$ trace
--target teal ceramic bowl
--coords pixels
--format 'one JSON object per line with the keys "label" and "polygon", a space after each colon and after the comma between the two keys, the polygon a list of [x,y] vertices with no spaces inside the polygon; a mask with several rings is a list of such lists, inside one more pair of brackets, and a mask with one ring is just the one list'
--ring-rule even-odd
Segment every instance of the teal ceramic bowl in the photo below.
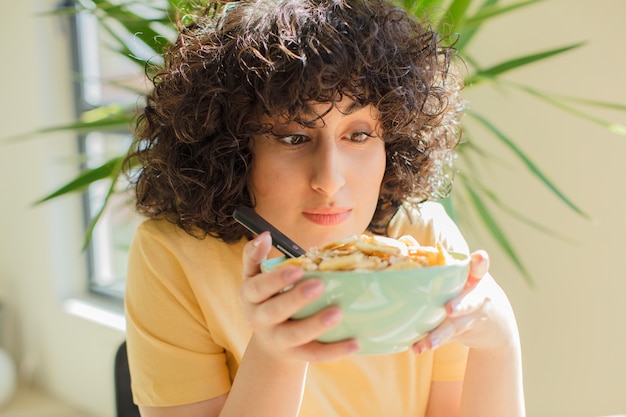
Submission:
{"label": "teal ceramic bowl", "polygon": [[[445,317],[445,303],[460,293],[463,289],[469,268],[469,256],[465,254],[449,253],[456,261],[450,265],[406,270],[384,271],[305,271],[304,279],[315,277],[324,281],[325,289],[323,295],[294,315],[292,319],[300,319],[308,317],[326,307],[333,305],[339,306],[343,311],[344,317],[341,323],[322,335],[318,340],[322,342],[332,342],[355,337],[361,347],[360,354],[387,354],[407,350],[414,343],[442,322]],[[274,258],[263,263],[262,270],[266,271],[271,270],[285,258]]]}

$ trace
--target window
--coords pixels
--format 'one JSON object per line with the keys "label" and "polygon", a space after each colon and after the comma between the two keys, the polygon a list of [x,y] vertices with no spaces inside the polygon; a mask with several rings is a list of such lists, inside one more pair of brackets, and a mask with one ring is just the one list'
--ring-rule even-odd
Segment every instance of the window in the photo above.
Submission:
{"label": "window", "polygon": [[[135,229],[141,219],[133,210],[131,196],[125,193],[118,192],[110,197],[106,208],[100,216],[92,233],[87,247],[89,271],[88,287],[93,292],[121,298],[124,292],[127,264],[127,255],[130,243]],[[114,133],[92,132],[79,137],[84,153],[88,158],[86,164],[90,167],[94,167],[104,162],[108,155],[124,153],[130,145],[131,137],[128,133]],[[109,190],[110,184],[101,180],[91,185],[83,197],[85,215],[84,219],[87,232],[92,219],[97,216]],[[125,189],[123,182],[117,186]]]}
{"label": "window", "polygon": [[[137,92],[145,89],[145,78],[142,66],[130,59],[128,54],[118,52],[119,48],[117,36],[125,36],[124,43],[133,46],[132,54],[141,58],[141,54],[155,55],[150,49],[146,49],[139,39],[132,34],[121,30],[113,34],[90,12],[81,11],[71,17],[71,38],[74,54],[75,83],[77,116],[83,119],[86,115],[107,109],[122,108],[131,108],[137,104],[140,96]],[[124,293],[126,274],[128,249],[135,229],[141,220],[140,216],[134,213],[131,196],[124,192],[127,187],[122,178],[116,185],[116,192],[111,195],[104,211],[99,213],[111,186],[110,181],[102,180],[92,183],[84,194],[84,219],[86,234],[93,219],[98,218],[86,248],[89,268],[88,287],[91,292],[121,299]],[[116,129],[96,130],[78,135],[78,146],[85,168],[95,168],[115,157],[124,155],[130,146],[132,139],[129,126],[121,126]],[[68,1],[63,7],[76,7],[81,1]],[[144,7],[145,13],[155,12]],[[115,28],[115,20],[110,25]]]}

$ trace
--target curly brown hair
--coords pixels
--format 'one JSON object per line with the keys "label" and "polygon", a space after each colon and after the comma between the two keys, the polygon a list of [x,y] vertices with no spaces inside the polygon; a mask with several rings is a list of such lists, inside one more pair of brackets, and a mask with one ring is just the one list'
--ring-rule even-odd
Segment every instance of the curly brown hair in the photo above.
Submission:
{"label": "curly brown hair", "polygon": [[336,103],[346,97],[363,106],[372,105],[378,108],[387,158],[387,164],[376,211],[369,228],[373,232],[384,233],[390,216],[406,201],[418,202],[440,197],[449,191],[451,180],[449,165],[460,136],[459,118],[464,106],[459,93],[462,82],[450,64],[455,52],[452,47],[443,47],[438,36],[404,11],[383,0],[255,0],[229,3],[209,10],[186,27],[179,24],[180,35],[164,54],[165,62],[153,78],[154,86],[138,119],[135,144],[125,163],[136,191],[138,211],[150,217],[163,216],[194,236],[215,236],[227,242],[237,241],[248,232],[233,221],[232,212],[237,205],[255,205],[247,183],[252,157],[249,145],[252,136],[270,131],[272,127],[260,122],[262,115],[281,115],[293,120],[306,113],[311,103]]}

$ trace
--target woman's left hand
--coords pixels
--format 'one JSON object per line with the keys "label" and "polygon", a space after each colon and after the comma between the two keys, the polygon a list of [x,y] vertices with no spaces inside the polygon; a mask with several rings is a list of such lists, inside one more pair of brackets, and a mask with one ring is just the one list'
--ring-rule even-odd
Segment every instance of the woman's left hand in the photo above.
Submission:
{"label": "woman's left hand", "polygon": [[449,301],[446,305],[447,317],[441,324],[413,345],[413,351],[417,353],[436,348],[449,342],[459,342],[473,349],[483,350],[498,349],[520,343],[514,314],[508,299],[502,290],[488,273],[489,265],[489,257],[485,251],[477,251],[471,254],[470,269],[465,287],[460,295]]}

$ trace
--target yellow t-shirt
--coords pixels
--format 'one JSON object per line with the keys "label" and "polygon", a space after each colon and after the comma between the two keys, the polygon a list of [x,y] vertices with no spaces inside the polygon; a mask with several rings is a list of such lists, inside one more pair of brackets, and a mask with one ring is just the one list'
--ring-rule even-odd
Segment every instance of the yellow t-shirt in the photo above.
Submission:
{"label": "yellow t-shirt", "polygon": [[[251,334],[240,306],[238,292],[242,277],[241,260],[245,239],[236,244],[226,244],[215,238],[196,239],[165,220],[147,220],[138,227],[130,252],[129,269],[126,293],[127,343],[134,398],[139,405],[170,406],[205,400],[228,392]],[[449,344],[434,351],[416,355],[409,351],[390,355],[368,356],[356,355],[334,362],[309,365],[300,417],[397,416],[424,416],[431,382],[462,380],[465,368],[467,349],[459,344]],[[456,227],[439,204],[425,203],[419,210],[400,210],[390,223],[389,235],[393,237],[411,233],[422,245],[433,245],[436,241],[455,251],[467,252],[467,245]]]}

